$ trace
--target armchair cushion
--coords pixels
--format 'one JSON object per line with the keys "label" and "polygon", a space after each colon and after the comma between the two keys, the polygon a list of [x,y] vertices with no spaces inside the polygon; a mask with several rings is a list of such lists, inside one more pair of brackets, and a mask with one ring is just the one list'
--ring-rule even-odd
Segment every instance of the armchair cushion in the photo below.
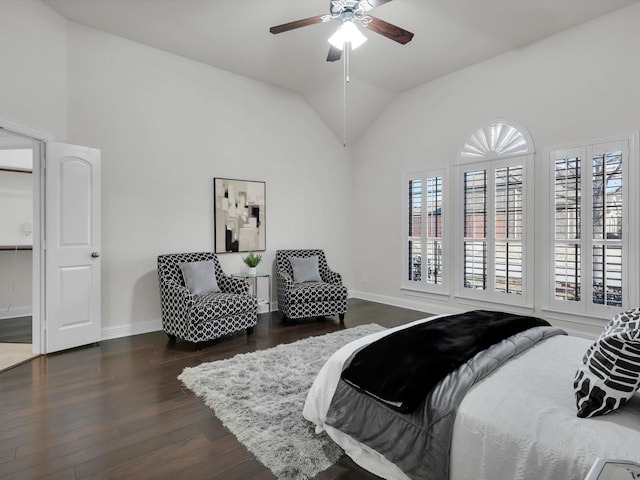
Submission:
{"label": "armchair cushion", "polygon": [[296,284],[308,282],[321,282],[322,280],[319,270],[319,261],[317,256],[304,257],[290,257],[289,260],[290,261],[293,273],[293,280]]}
{"label": "armchair cushion", "polygon": [[196,295],[220,292],[220,289],[217,283],[214,264],[212,260],[204,260],[195,262],[181,263],[180,266],[186,286],[192,294]]}
{"label": "armchair cushion", "polygon": [[347,296],[347,288],[342,285],[333,285],[322,282],[308,282],[301,284],[294,284],[289,293],[288,299],[290,304],[300,304],[318,302],[327,302],[344,300]]}
{"label": "armchair cushion", "polygon": [[248,296],[242,297],[235,294],[217,292],[195,296],[192,314],[193,322],[198,323],[204,321],[209,321],[231,316],[238,315],[253,308],[253,304],[255,300],[252,296]]}

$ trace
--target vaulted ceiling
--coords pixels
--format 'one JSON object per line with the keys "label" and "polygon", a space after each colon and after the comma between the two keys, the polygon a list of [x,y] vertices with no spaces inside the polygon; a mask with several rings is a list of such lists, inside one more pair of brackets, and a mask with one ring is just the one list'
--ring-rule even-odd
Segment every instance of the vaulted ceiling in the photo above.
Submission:
{"label": "vaulted ceiling", "polygon": [[[269,32],[269,27],[300,19],[329,13],[330,0],[42,0],[50,7],[69,20],[298,93],[303,96],[341,141],[344,137],[343,112],[343,61],[327,62],[328,38],[336,29],[338,21],[321,23],[274,35]],[[354,143],[396,94],[447,74],[562,31],[638,1],[634,0],[393,0],[372,10],[369,14],[415,33],[414,40],[403,46],[369,30],[361,29],[369,40],[351,55],[350,67],[351,79],[347,89],[347,143]]]}

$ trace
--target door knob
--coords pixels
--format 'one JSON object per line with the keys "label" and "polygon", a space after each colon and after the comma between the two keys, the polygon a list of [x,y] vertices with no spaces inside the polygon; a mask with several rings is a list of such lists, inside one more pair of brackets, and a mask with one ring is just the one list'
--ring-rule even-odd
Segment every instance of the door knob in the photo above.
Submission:
{"label": "door knob", "polygon": [[96,258],[100,257],[100,253],[96,251],[92,251],[94,252],[91,252],[91,256],[92,258]]}

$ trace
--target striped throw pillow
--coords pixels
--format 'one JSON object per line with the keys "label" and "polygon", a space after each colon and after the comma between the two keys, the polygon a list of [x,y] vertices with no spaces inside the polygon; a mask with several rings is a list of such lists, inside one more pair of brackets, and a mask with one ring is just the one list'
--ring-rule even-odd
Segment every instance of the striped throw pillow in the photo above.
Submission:
{"label": "striped throw pillow", "polygon": [[616,315],[607,325],[601,335],[588,349],[576,374],[574,382],[578,417],[589,417],[606,414],[620,407],[633,396],[640,386],[640,307]]}

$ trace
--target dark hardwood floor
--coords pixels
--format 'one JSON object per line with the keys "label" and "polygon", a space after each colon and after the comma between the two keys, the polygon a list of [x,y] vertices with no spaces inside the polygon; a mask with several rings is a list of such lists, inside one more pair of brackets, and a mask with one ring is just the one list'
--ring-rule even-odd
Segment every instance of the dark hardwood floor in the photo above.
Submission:
{"label": "dark hardwood floor", "polygon": [[[430,316],[424,313],[351,298],[344,326],[340,326],[337,318],[327,317],[323,320],[306,320],[293,324],[283,324],[277,312],[261,315],[254,334],[250,336],[240,333],[210,342],[200,352],[187,342],[171,342],[162,331],[106,341],[99,344],[41,357],[0,374],[0,479],[182,479],[274,479],[273,474],[260,463],[226,430],[208,407],[177,380],[183,368],[273,346],[362,324],[375,323],[389,327]],[[376,478],[360,470],[346,458],[317,476],[318,480],[355,480]]]}

